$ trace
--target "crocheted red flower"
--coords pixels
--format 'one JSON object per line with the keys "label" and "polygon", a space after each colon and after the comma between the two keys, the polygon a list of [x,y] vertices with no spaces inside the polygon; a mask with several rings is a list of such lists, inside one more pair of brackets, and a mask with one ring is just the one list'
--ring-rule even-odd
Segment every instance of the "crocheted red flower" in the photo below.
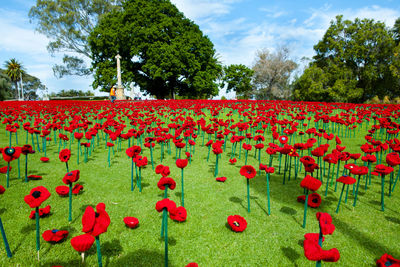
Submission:
{"label": "crocheted red flower", "polygon": [[33,188],[30,192],[30,194],[25,196],[24,199],[24,200],[31,208],[35,208],[40,206],[42,203],[43,202],[49,198],[51,194],[50,193],[46,188],[42,186],[40,186]]}
{"label": "crocheted red flower", "polygon": [[228,216],[227,221],[232,230],[236,232],[243,232],[247,227],[247,222],[242,216],[238,215],[230,215],[232,216]]}
{"label": "crocheted red flower", "polygon": [[82,218],[82,223],[83,227],[82,231],[86,233],[90,234],[94,236],[97,236],[107,231],[107,229],[110,223],[110,218],[108,214],[105,210],[105,204],[103,203],[99,203],[96,207],[96,213],[94,210],[91,206],[88,206],[85,211]]}

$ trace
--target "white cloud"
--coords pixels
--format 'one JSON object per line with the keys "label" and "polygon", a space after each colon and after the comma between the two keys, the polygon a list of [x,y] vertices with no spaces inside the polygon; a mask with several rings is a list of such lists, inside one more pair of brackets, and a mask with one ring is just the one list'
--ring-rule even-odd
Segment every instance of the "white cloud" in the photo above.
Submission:
{"label": "white cloud", "polygon": [[201,19],[206,17],[210,17],[224,15],[230,13],[233,4],[241,0],[222,0],[218,1],[208,0],[170,0],[179,10],[185,14],[185,16],[193,20]]}

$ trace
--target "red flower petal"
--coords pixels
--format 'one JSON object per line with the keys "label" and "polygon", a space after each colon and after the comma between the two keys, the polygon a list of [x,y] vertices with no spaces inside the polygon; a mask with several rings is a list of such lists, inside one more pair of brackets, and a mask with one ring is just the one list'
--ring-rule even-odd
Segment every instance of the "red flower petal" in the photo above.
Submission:
{"label": "red flower petal", "polygon": [[139,224],[139,220],[137,218],[133,217],[125,217],[123,220],[126,226],[133,229],[134,228],[136,228]]}
{"label": "red flower petal", "polygon": [[71,239],[71,244],[74,249],[79,252],[84,252],[91,248],[95,240],[95,238],[89,234],[84,234],[75,237]]}

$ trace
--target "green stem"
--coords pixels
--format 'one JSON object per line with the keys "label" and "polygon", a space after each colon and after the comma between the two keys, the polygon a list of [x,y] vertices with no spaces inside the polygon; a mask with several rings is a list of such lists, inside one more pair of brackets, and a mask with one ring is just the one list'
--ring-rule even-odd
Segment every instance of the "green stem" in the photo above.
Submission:
{"label": "green stem", "polygon": [[6,182],[6,187],[9,188],[9,177],[10,173],[9,175],[10,171],[10,162],[7,163],[7,167]]}
{"label": "green stem", "polygon": [[336,211],[337,214],[339,211],[340,206],[342,197],[344,190],[345,184],[343,184],[343,185],[339,199],[338,205]]}
{"label": "green stem", "polygon": [[270,196],[269,181],[269,175],[271,174],[267,173],[266,175],[267,187],[267,199],[268,205],[267,203],[268,207],[268,215],[270,215],[271,214],[270,209]]}
{"label": "green stem", "polygon": [[181,193],[181,197],[182,207],[184,207],[184,170],[182,167],[181,172],[181,186],[182,188]]}
{"label": "green stem", "polygon": [[69,214],[68,221],[71,222],[72,220],[72,183],[70,183],[69,186]]}
{"label": "green stem", "polygon": [[353,206],[354,208],[356,205],[358,192],[361,176],[360,174],[357,181],[357,185],[356,188],[354,201]]}
{"label": "green stem", "polygon": [[98,266],[101,267],[102,267],[102,257],[100,243],[99,236],[96,236],[95,238],[96,242],[97,254],[98,262]]}
{"label": "green stem", "polygon": [[310,190],[306,189],[306,195],[304,208],[303,223],[302,227],[305,228],[306,226],[306,219],[308,204],[308,195],[309,191]]}
{"label": "green stem", "polygon": [[384,179],[385,175],[382,175],[381,182],[381,211],[384,211]]}
{"label": "green stem", "polygon": [[7,254],[7,257],[10,258],[12,257],[12,254],[10,249],[9,246],[5,232],[2,222],[1,217],[0,219],[0,229],[1,233],[4,243]]}
{"label": "green stem", "polygon": [[249,214],[250,212],[250,199],[249,184],[249,179],[246,179],[247,185],[247,197],[248,209]]}
{"label": "green stem", "polygon": [[35,213],[36,225],[36,250],[39,251],[40,249],[40,234],[39,217],[39,207],[36,207]]}
{"label": "green stem", "polygon": [[25,182],[28,182],[27,171],[28,173],[28,153],[25,158]]}

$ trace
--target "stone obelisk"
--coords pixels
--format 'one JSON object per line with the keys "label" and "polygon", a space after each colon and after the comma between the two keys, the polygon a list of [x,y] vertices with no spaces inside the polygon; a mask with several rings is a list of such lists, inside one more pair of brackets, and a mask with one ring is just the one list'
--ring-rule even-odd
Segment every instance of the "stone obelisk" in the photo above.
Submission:
{"label": "stone obelisk", "polygon": [[122,86],[121,78],[121,74],[120,61],[121,57],[119,54],[115,57],[117,61],[117,82],[116,95],[116,99],[119,100],[125,100],[126,98],[124,93],[124,89]]}

